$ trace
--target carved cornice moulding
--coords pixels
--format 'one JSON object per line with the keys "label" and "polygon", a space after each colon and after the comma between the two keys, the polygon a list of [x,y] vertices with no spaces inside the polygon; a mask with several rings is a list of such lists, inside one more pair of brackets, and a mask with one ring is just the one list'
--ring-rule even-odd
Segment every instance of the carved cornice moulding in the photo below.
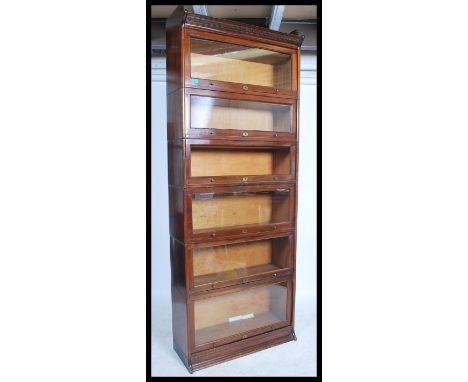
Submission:
{"label": "carved cornice moulding", "polygon": [[227,20],[223,20],[188,12],[186,12],[183,22],[186,26],[210,30],[240,33],[262,39],[273,40],[293,45],[297,47],[301,46],[305,36],[293,33],[285,33],[244,23]]}

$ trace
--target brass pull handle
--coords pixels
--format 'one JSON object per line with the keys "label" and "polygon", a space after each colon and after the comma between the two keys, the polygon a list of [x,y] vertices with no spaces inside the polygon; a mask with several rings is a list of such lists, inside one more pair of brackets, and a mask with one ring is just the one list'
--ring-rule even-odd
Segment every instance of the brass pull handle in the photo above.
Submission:
{"label": "brass pull handle", "polygon": [[247,85],[243,85],[242,89],[243,87],[243,90],[247,91],[249,89]]}
{"label": "brass pull handle", "polygon": [[244,182],[246,182],[248,179],[248,177],[243,177],[242,180]]}
{"label": "brass pull handle", "polygon": [[278,275],[275,273],[272,275],[275,277]]}
{"label": "brass pull handle", "polygon": [[244,234],[248,233],[248,230],[247,229],[243,229],[241,232]]}
{"label": "brass pull handle", "polygon": [[215,179],[214,178],[210,178],[210,182],[215,182]]}
{"label": "brass pull handle", "polygon": [[277,230],[277,227],[275,226],[273,226],[273,230]]}
{"label": "brass pull handle", "polygon": [[246,339],[247,337],[248,336],[244,334],[242,337],[242,339]]}
{"label": "brass pull handle", "polygon": [[247,132],[243,132],[242,135],[242,136],[247,137],[249,134]]}

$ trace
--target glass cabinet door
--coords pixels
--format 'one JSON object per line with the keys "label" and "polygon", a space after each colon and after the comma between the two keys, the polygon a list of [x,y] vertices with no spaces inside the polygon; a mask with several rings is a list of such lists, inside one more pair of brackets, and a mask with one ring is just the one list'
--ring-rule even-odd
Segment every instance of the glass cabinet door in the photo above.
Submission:
{"label": "glass cabinet door", "polygon": [[190,97],[190,129],[240,130],[247,133],[247,137],[249,131],[254,131],[276,133],[295,133],[293,126],[293,105],[290,103],[280,103],[262,102],[250,100],[229,99],[209,96],[192,94]]}
{"label": "glass cabinet door", "polygon": [[288,285],[286,281],[282,283],[258,286],[237,292],[196,300],[194,302],[195,347],[203,344],[216,341],[222,338],[233,336],[264,327],[272,328],[282,324],[286,325],[289,320],[287,309],[288,293]]}
{"label": "glass cabinet door", "polygon": [[191,225],[194,234],[229,228],[236,228],[242,233],[248,233],[250,229],[260,225],[266,225],[286,223],[290,222],[290,189],[277,189],[266,191],[211,192],[202,192],[192,194],[191,201]]}
{"label": "glass cabinet door", "polygon": [[290,54],[238,44],[191,36],[190,41],[190,66],[191,84],[198,84],[201,80],[216,81],[243,84],[244,90],[248,90],[249,85],[287,90],[292,90],[292,58]]}
{"label": "glass cabinet door", "polygon": [[256,279],[267,276],[275,277],[285,274],[284,270],[290,267],[291,259],[291,247],[290,236],[287,235],[273,238],[252,240],[220,245],[203,245],[193,246],[192,255],[193,287],[198,290],[204,290],[231,285]]}

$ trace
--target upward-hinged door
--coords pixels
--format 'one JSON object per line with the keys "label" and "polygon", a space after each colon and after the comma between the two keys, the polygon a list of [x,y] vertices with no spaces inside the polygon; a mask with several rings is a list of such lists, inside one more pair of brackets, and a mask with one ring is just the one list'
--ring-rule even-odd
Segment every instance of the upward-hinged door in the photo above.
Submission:
{"label": "upward-hinged door", "polygon": [[297,118],[296,107],[297,99],[285,98],[280,99],[264,95],[259,96],[195,89],[185,89],[185,125],[184,137],[191,138],[220,139],[225,138],[240,140],[262,139],[267,140],[283,140],[294,141],[297,137],[296,130]]}
{"label": "upward-hinged door", "polygon": [[290,325],[292,320],[292,282],[290,277],[284,277],[274,283],[269,279],[251,286],[244,286],[232,289],[227,289],[193,297],[189,303],[189,314],[192,318],[192,330],[193,336],[191,340],[193,351],[202,351],[229,343],[245,339]]}
{"label": "upward-hinged door", "polygon": [[185,213],[187,232],[186,240],[196,242],[211,241],[234,238],[250,237],[270,233],[282,232],[294,229],[295,185],[287,183],[261,186],[205,187],[196,187],[185,190],[186,195],[185,199],[187,215]]}
{"label": "upward-hinged door", "polygon": [[236,92],[247,94],[268,94],[277,97],[288,97],[293,98],[297,97],[297,50],[240,38],[191,29],[185,29],[185,86],[195,88]]}
{"label": "upward-hinged door", "polygon": [[264,237],[195,244],[187,246],[188,280],[190,294],[194,294],[253,282],[267,278],[274,279],[282,276],[291,274],[294,261],[294,235],[290,233],[281,233]]}

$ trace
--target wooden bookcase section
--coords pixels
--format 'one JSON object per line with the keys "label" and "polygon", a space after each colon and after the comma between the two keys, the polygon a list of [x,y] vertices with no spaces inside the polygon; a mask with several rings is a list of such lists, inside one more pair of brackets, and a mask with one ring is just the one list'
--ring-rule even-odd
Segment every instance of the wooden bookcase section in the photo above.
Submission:
{"label": "wooden bookcase section", "polygon": [[193,14],[179,6],[167,21],[167,109],[171,268],[173,343],[176,352],[190,372],[295,339],[294,320],[297,173],[297,135],[299,49],[305,36],[283,33],[241,23]]}

